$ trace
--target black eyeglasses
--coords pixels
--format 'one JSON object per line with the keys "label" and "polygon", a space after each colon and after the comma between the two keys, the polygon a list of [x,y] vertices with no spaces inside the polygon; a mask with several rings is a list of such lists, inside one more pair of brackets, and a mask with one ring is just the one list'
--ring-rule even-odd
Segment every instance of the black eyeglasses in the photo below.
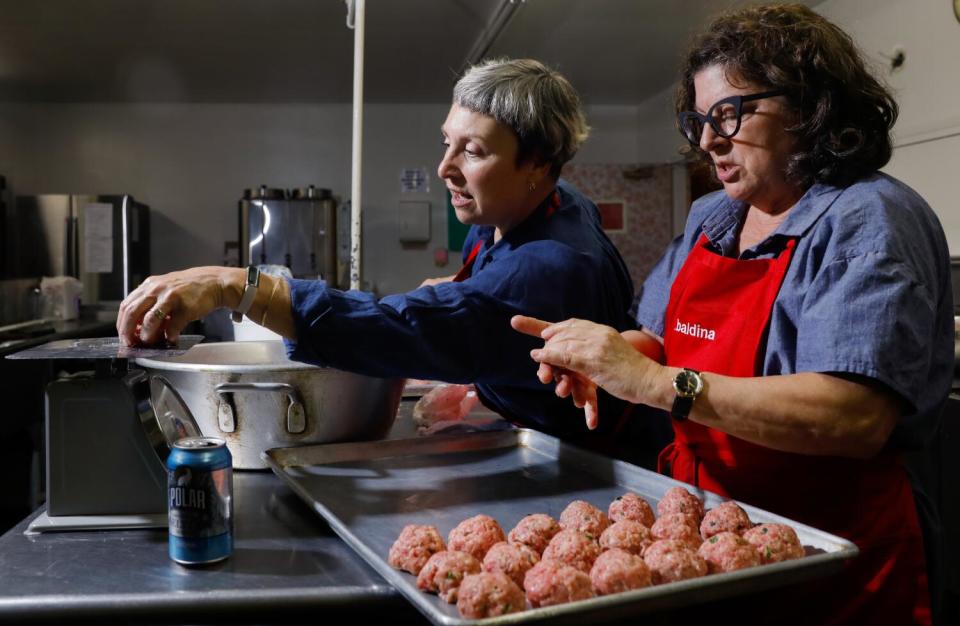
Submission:
{"label": "black eyeglasses", "polygon": [[678,120],[681,132],[694,147],[699,146],[705,124],[709,124],[717,135],[726,138],[730,138],[736,135],[741,128],[742,103],[783,95],[785,91],[779,90],[774,90],[750,95],[737,95],[722,99],[712,105],[704,116],[696,111],[685,111],[678,113]]}

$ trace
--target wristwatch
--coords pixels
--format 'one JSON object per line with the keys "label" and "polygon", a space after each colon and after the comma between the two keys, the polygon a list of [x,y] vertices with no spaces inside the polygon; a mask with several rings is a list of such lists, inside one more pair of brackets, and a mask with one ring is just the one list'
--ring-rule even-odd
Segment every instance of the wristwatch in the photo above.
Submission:
{"label": "wristwatch", "polygon": [[695,370],[685,368],[678,372],[673,381],[673,386],[677,394],[672,405],[671,414],[673,418],[679,421],[686,420],[692,408],[695,398],[703,391],[704,385],[703,378],[699,372]]}
{"label": "wristwatch", "polygon": [[256,296],[260,280],[260,271],[258,267],[252,265],[247,267],[246,280],[241,300],[238,306],[232,313],[232,320],[236,323],[241,323],[245,314],[250,310]]}

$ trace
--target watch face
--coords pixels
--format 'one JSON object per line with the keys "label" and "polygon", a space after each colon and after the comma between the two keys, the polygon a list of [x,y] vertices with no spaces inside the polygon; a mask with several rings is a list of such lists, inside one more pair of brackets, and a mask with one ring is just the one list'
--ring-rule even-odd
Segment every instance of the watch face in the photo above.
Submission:
{"label": "watch face", "polygon": [[260,276],[260,271],[258,267],[250,265],[252,266],[248,266],[247,271],[246,284],[254,285],[258,285]]}
{"label": "watch face", "polygon": [[676,377],[674,382],[677,392],[682,395],[687,397],[695,395],[699,390],[700,383],[699,378],[695,373],[688,370],[682,370]]}

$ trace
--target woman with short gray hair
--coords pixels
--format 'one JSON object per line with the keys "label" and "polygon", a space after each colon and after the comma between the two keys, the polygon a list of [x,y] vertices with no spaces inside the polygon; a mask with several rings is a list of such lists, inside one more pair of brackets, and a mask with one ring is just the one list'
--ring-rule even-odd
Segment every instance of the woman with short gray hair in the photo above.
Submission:
{"label": "woman with short gray hair", "polygon": [[578,95],[566,79],[537,61],[500,59],[473,66],[457,84],[452,105],[441,130],[445,150],[437,171],[449,191],[449,200],[461,222],[472,225],[463,247],[464,267],[454,276],[429,280],[411,292],[379,298],[369,293],[339,291],[318,280],[288,280],[265,275],[252,287],[243,268],[196,268],[149,279],[123,301],[117,325],[125,344],[175,339],[188,322],[221,307],[234,309],[286,337],[290,358],[379,377],[406,377],[474,384],[483,403],[512,421],[606,450],[627,404],[604,395],[599,406],[606,432],[590,433],[578,410],[539,382],[529,355],[537,340],[512,333],[509,318],[517,313],[553,320],[576,317],[626,330],[631,324],[628,313],[634,289],[623,260],[601,228],[597,207],[559,177],[562,166],[573,157],[588,132]]}
{"label": "woman with short gray hair", "polygon": [[572,86],[562,75],[533,59],[495,59],[483,62],[470,68],[454,87],[453,100],[460,106],[491,117],[514,132],[519,140],[518,163],[532,158],[551,164],[550,175],[555,179],[559,178],[561,167],[571,159],[588,136],[589,130],[581,106],[579,96]]}

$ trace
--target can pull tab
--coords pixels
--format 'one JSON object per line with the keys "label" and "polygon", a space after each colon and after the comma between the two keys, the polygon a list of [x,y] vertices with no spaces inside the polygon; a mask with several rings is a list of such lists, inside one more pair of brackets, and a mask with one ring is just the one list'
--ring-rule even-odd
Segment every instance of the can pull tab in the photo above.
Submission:
{"label": "can pull tab", "polygon": [[275,392],[287,394],[288,402],[286,421],[286,429],[291,434],[299,434],[306,431],[306,418],[304,404],[301,396],[296,388],[289,384],[283,383],[253,383],[230,382],[217,385],[215,390],[220,398],[218,413],[218,422],[222,432],[234,432],[236,428],[236,413],[228,394],[233,393],[254,391],[259,392]]}

